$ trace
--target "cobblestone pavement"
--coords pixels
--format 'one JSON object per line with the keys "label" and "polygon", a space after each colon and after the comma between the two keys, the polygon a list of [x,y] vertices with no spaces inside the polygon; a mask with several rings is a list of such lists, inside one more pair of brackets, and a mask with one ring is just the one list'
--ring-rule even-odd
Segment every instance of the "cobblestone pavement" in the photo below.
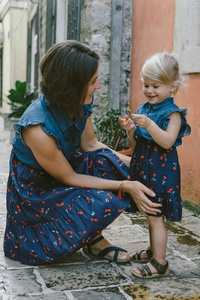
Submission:
{"label": "cobblestone pavement", "polygon": [[[184,209],[183,214],[183,221],[180,223],[167,223],[168,236],[167,257],[169,261],[171,273],[169,277],[150,280],[138,279],[131,275],[131,271],[135,263],[131,262],[125,265],[119,265],[102,260],[97,260],[79,251],[69,259],[61,263],[50,266],[39,266],[35,267],[24,265],[4,257],[3,250],[3,238],[6,216],[6,184],[8,172],[8,164],[11,147],[10,142],[10,132],[3,129],[3,118],[0,116],[0,230],[1,234],[0,239],[0,299],[7,300],[19,299],[22,300],[28,299],[35,300],[64,300],[62,299],[71,300],[99,300],[148,299],[165,299],[169,300],[186,299],[200,299],[200,219],[194,213]],[[104,231],[104,236],[115,245],[125,248],[131,253],[142,249],[146,249],[148,245],[148,231],[146,220],[143,216],[124,213]]]}

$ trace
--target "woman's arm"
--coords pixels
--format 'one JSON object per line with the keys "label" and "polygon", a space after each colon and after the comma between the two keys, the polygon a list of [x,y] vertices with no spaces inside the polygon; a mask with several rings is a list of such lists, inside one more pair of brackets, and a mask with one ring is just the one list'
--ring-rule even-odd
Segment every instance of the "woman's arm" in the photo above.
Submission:
{"label": "woman's arm", "polygon": [[81,150],[84,152],[93,151],[100,148],[107,147],[113,151],[129,168],[131,158],[115,151],[104,144],[100,142],[96,139],[93,126],[91,117],[90,116],[87,120],[85,128],[82,134],[81,141]]}
{"label": "woman's arm", "polygon": [[[30,126],[26,129],[22,128],[22,136],[26,145],[30,148],[34,155],[38,163],[51,175],[59,181],[67,185],[74,186],[78,186],[91,188],[93,187],[98,189],[107,188],[112,187],[108,185],[107,186],[103,184],[103,180],[98,181],[95,177],[91,176],[90,180],[88,180],[88,175],[77,174],[73,169],[63,154],[58,148],[56,140],[53,136],[48,136],[43,130],[40,125],[36,125],[31,127]],[[117,190],[119,184],[114,188]]]}
{"label": "woman's arm", "polygon": [[[100,189],[113,190],[118,190],[119,188],[120,182],[108,180],[103,179],[92,176],[81,174],[76,173],[71,166],[63,154],[58,148],[57,142],[53,136],[48,136],[43,130],[40,125],[35,125],[26,129],[22,128],[22,134],[25,144],[30,148],[39,164],[50,174],[59,181],[67,185],[84,187]],[[94,145],[93,149],[97,149]],[[97,147],[98,143],[95,144]]]}
{"label": "woman's arm", "polygon": [[138,206],[138,208],[144,212],[155,214],[160,211],[158,208],[162,205],[152,203],[145,195],[153,196],[155,195],[152,191],[140,183],[136,181],[122,181],[110,180],[99,178],[92,176],[81,174],[76,173],[68,162],[63,154],[58,148],[56,140],[53,136],[48,136],[43,130],[40,125],[34,125],[34,126],[22,129],[22,136],[26,144],[32,151],[36,159],[41,166],[51,175],[59,181],[66,185],[108,190],[117,191],[122,183],[124,184],[124,191],[129,193]]}
{"label": "woman's arm", "polygon": [[162,130],[156,123],[146,116],[145,115],[133,114],[131,115],[133,119],[138,126],[146,129],[151,136],[155,142],[163,148],[168,149],[173,146],[176,140],[180,130],[181,122],[181,117],[179,112],[174,112],[168,116],[170,120],[166,130]]}

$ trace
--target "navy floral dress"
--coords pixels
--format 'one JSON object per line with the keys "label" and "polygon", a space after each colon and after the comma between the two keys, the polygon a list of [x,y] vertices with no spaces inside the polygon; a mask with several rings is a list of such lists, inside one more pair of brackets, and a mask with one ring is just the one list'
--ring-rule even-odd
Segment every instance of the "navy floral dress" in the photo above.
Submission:
{"label": "navy floral dress", "polygon": [[100,149],[80,155],[77,151],[80,144],[81,134],[85,126],[87,118],[92,112],[92,104],[83,106],[83,117],[77,117],[74,123],[64,112],[47,102],[42,94],[26,111],[19,122],[15,127],[15,136],[13,140],[13,148],[10,159],[10,170],[7,188],[7,222],[5,231],[4,246],[5,255],[11,259],[20,261],[25,264],[32,265],[54,263],[71,255],[90,241],[124,211],[129,204],[130,198],[124,194],[120,200],[116,194],[110,191],[68,186],[64,185],[51,176],[38,164],[31,151],[25,144],[21,136],[21,128],[31,125],[40,124],[46,133],[55,137],[59,148],[68,160],[76,172],[108,179],[121,180],[130,179],[128,168],[114,153],[107,148]]}
{"label": "navy floral dress", "polygon": [[137,141],[132,158],[130,168],[132,180],[138,180],[148,187],[156,193],[156,197],[150,199],[154,202],[162,204],[161,213],[156,215],[158,217],[162,215],[166,217],[166,220],[175,221],[180,221],[182,217],[182,203],[180,195],[180,169],[176,147],[182,144],[182,140],[181,142],[182,137],[190,134],[191,130],[190,126],[187,123],[185,117],[187,113],[186,109],[179,109],[173,102],[173,98],[169,98],[161,103],[152,105],[148,102],[141,104],[135,114],[144,114],[154,121],[161,129],[165,130],[168,126],[169,120],[168,116],[175,111],[180,112],[181,118],[181,126],[179,134],[175,143],[170,149],[164,149],[155,143],[145,128],[141,128],[137,125],[134,135],[135,140]]}

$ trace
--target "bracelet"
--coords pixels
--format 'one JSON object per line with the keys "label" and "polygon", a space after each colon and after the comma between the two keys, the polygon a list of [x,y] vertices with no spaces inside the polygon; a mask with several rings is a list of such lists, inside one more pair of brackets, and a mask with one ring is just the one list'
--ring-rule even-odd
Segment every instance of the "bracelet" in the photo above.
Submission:
{"label": "bracelet", "polygon": [[118,196],[117,196],[120,200],[122,197],[123,187],[124,183],[121,183],[119,187],[119,188]]}

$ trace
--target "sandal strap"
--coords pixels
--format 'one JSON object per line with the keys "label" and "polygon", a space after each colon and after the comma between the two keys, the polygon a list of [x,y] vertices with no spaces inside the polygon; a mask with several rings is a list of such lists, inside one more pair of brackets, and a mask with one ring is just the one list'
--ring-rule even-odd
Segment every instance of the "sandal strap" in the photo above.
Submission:
{"label": "sandal strap", "polygon": [[107,254],[111,252],[111,251],[115,251],[114,257],[113,260],[116,261],[117,261],[117,259],[119,251],[127,252],[127,251],[121,248],[114,246],[109,246],[111,247],[107,247],[98,254],[98,256],[103,257]]}
{"label": "sandal strap", "polygon": [[148,265],[146,264],[142,266],[144,267],[144,268],[147,273],[147,275],[152,275],[152,273]]}
{"label": "sandal strap", "polygon": [[86,245],[89,245],[91,246],[94,245],[103,239],[105,238],[101,235],[101,236],[93,240]]}
{"label": "sandal strap", "polygon": [[153,254],[152,250],[148,247],[146,250],[142,250],[137,252],[133,255],[133,258],[136,260],[143,260],[141,258],[141,254],[142,252],[146,252],[149,260],[152,258]]}
{"label": "sandal strap", "polygon": [[150,262],[152,265],[153,266],[156,268],[159,274],[164,274],[166,271],[168,267],[168,261],[165,262],[167,263],[163,265],[161,264],[156,260],[152,257],[150,260]]}
{"label": "sandal strap", "polygon": [[133,258],[136,260],[141,260],[141,253],[145,251],[146,250],[142,250],[137,252],[133,255]]}
{"label": "sandal strap", "polygon": [[[119,251],[127,252],[126,250],[115,246],[109,246],[111,247],[107,247],[98,253],[98,256],[103,257],[107,254],[112,251],[116,251],[115,252],[114,256],[113,261],[117,261],[117,259]],[[87,244],[88,249],[88,253],[92,253],[91,248],[91,246],[95,245],[97,243],[103,239],[105,238],[102,235],[99,237],[94,240],[93,240]]]}
{"label": "sandal strap", "polygon": [[150,269],[147,264],[145,264],[141,266],[136,267],[138,268],[138,269],[141,273],[143,277],[148,275],[149,276],[153,275],[152,274],[151,270]]}
{"label": "sandal strap", "polygon": [[153,254],[152,250],[148,247],[146,250],[147,255],[149,260],[152,258]]}
{"label": "sandal strap", "polygon": [[91,248],[89,247],[94,245],[103,239],[105,238],[101,235],[101,236],[93,240],[87,244],[88,249],[88,253],[91,253]]}

